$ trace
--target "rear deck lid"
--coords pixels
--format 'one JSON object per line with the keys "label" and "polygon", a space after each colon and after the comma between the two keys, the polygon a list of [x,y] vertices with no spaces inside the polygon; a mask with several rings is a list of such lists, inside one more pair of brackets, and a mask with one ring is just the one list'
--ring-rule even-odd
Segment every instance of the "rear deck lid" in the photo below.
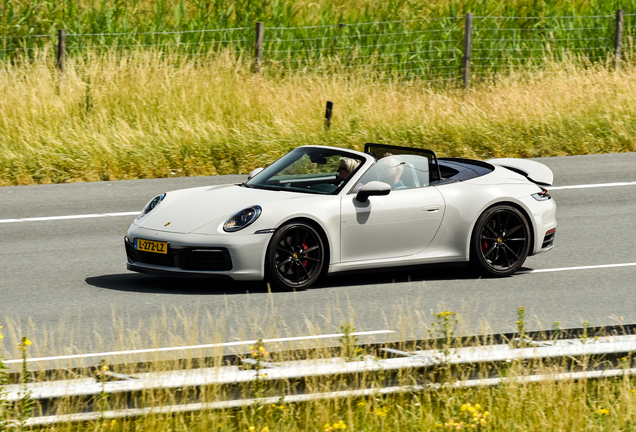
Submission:
{"label": "rear deck lid", "polygon": [[491,164],[504,167],[524,176],[536,184],[550,186],[553,182],[553,174],[550,168],[543,164],[532,160],[512,158],[499,158],[485,161]]}

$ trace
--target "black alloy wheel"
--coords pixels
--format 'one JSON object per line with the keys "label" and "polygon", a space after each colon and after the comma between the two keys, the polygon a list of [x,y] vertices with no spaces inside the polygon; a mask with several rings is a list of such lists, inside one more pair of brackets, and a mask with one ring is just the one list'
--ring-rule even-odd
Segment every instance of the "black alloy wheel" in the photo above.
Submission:
{"label": "black alloy wheel", "polygon": [[319,233],[309,224],[301,222],[292,222],[284,225],[275,232],[269,245],[266,260],[269,280],[277,289],[286,291],[295,290],[305,290],[317,280],[323,270],[325,255],[323,242]]}
{"label": "black alloy wheel", "polygon": [[471,263],[483,276],[500,277],[512,275],[522,266],[530,251],[530,238],[531,232],[525,216],[517,208],[507,205],[498,205],[487,210],[479,218],[474,228],[471,240]]}

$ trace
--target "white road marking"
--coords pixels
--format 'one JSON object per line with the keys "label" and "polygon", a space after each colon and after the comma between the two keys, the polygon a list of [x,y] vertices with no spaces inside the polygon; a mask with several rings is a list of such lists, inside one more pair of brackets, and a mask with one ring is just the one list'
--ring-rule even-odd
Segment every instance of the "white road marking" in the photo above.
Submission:
{"label": "white road marking", "polygon": [[627,186],[631,186],[636,185],[636,182],[618,182],[614,183],[590,184],[578,185],[562,186],[556,187],[547,186],[546,189],[550,190],[556,190],[579,189],[595,188],[604,187],[610,187]]}
{"label": "white road marking", "polygon": [[61,216],[39,217],[29,218],[7,219],[0,219],[0,223],[28,222],[46,221],[63,220],[73,219],[96,218],[106,217],[129,216],[136,216],[140,214],[140,211],[136,211],[134,212],[126,212],[110,213],[92,214],[70,215]]}
{"label": "white road marking", "polygon": [[[113,217],[122,216],[137,216],[141,211],[134,211],[132,212],[104,213],[96,214],[88,214],[72,215],[58,216],[42,217],[24,218],[0,219],[0,223],[34,222],[45,221],[65,220],[91,218]],[[636,182],[621,182],[617,183],[612,183],[594,184],[547,187],[549,191],[556,190],[579,189],[607,187],[628,186],[632,186],[636,185]]]}
{"label": "white road marking", "polygon": [[518,274],[540,273],[566,271],[579,270],[610,268],[623,267],[636,266],[636,262],[633,263],[625,263],[615,264],[597,265],[583,266],[558,268],[544,269],[528,270],[516,272]]}
{"label": "white road marking", "polygon": [[[37,358],[28,358],[26,362],[35,362],[80,359],[99,357],[115,356],[136,354],[164,352],[186,350],[203,349],[219,347],[225,347],[247,345],[252,345],[258,342],[257,340],[251,340],[249,341],[243,341],[187,346],[157,348],[134,350],[83,354]],[[342,333],[331,334],[308,336],[304,336],[284,338],[264,339],[261,341],[265,343],[294,341],[335,338],[343,337]],[[354,332],[349,335],[354,336],[359,336],[383,334],[395,333],[395,331],[387,330],[375,330],[377,331]],[[4,361],[4,365],[20,363],[23,362],[22,358]]]}

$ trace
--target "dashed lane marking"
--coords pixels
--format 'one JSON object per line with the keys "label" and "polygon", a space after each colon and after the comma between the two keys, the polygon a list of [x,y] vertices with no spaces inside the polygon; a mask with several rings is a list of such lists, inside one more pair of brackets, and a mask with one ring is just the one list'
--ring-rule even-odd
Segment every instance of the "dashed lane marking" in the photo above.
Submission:
{"label": "dashed lane marking", "polygon": [[[203,349],[222,347],[241,346],[252,345],[258,342],[257,340],[250,340],[248,341],[241,341],[198,345],[156,348],[133,350],[82,354],[36,358],[27,358],[27,362],[57,361],[62,360],[84,359],[98,357],[104,357],[139,354]],[[267,339],[263,339],[262,343],[268,343],[310,340],[336,338],[343,337],[341,332],[336,334],[329,334]],[[376,330],[374,331],[355,332],[350,334],[352,336],[360,336],[375,335],[395,333],[395,331],[387,330]],[[21,359],[7,360],[3,363],[6,365],[24,362],[22,358]]]}
{"label": "dashed lane marking", "polygon": [[541,269],[525,270],[519,271],[515,274],[543,273],[550,272],[570,271],[579,270],[610,268],[623,267],[636,266],[636,262],[632,263],[623,263],[615,264],[595,265],[585,266],[567,267],[557,268]]}
{"label": "dashed lane marking", "polygon": [[551,191],[554,190],[580,189],[594,188],[605,187],[613,187],[628,186],[632,186],[636,185],[636,182],[619,182],[615,183],[610,183],[592,184],[576,185],[564,186],[560,186],[554,187],[548,186],[545,188]]}
{"label": "dashed lane marking", "polygon": [[0,223],[6,223],[29,222],[47,221],[62,220],[77,219],[92,218],[113,217],[124,216],[136,216],[140,214],[140,211],[133,212],[104,213],[98,214],[89,214],[73,215],[57,216],[41,217],[27,218],[5,219],[0,219]]}
{"label": "dashed lane marking", "polygon": [[[72,215],[56,216],[42,217],[24,218],[0,219],[0,223],[36,222],[43,221],[68,220],[76,219],[93,218],[113,217],[124,216],[137,216],[141,211],[134,211],[132,212],[102,213],[98,214],[88,214]],[[548,187],[548,190],[557,190],[580,189],[590,188],[609,187],[632,186],[636,185],[636,182],[620,182],[616,183],[591,184],[581,185],[574,185],[566,186]]]}

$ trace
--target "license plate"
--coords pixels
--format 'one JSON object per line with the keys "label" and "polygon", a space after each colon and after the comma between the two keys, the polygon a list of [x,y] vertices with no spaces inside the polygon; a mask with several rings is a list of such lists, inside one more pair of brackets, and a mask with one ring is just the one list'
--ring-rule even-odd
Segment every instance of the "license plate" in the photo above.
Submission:
{"label": "license plate", "polygon": [[141,239],[135,239],[134,243],[134,247],[136,250],[155,253],[166,254],[168,253],[168,243],[164,242],[153,241]]}

